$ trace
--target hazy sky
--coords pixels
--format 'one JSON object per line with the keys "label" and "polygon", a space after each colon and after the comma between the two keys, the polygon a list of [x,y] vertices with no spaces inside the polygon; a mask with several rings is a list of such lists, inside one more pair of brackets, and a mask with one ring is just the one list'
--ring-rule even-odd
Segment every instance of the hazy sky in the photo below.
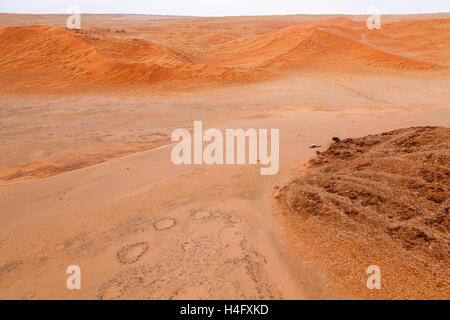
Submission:
{"label": "hazy sky", "polygon": [[0,12],[5,13],[66,13],[68,6],[78,6],[82,13],[129,13],[152,14],[181,15],[212,16],[247,15],[281,14],[318,13],[333,13],[366,14],[369,6],[374,5],[378,6],[383,14],[394,13],[415,13],[450,12],[450,0],[362,0],[358,1],[352,0],[139,0],[29,0],[0,0]]}

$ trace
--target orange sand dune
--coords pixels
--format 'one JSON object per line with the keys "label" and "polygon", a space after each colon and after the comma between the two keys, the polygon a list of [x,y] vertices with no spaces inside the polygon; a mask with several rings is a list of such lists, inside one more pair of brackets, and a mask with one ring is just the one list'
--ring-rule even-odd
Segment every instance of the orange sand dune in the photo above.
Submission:
{"label": "orange sand dune", "polygon": [[217,48],[217,54],[213,59],[214,63],[229,64],[257,64],[272,70],[279,67],[289,68],[296,67],[312,66],[318,62],[322,67],[345,68],[348,72],[348,64],[380,68],[386,68],[402,70],[409,69],[437,69],[442,68],[432,63],[419,61],[380,50],[362,42],[353,35],[359,33],[361,29],[369,31],[363,23],[357,22],[344,18],[338,18],[329,20],[308,22],[293,26],[251,37],[227,42]]}
{"label": "orange sand dune", "polygon": [[[40,26],[8,27],[0,29],[0,63],[5,81],[12,73],[22,74],[18,81],[33,87],[63,87],[72,81],[81,85],[92,82],[101,83],[151,84],[175,85],[177,89],[187,84],[214,85],[262,81],[282,77],[287,69],[292,73],[300,73],[306,69],[354,72],[365,72],[439,70],[448,70],[450,39],[448,28],[450,19],[437,19],[395,22],[384,24],[382,30],[368,30],[364,21],[356,21],[343,17],[338,18],[299,22],[292,25],[280,24],[258,29],[237,24],[227,25],[197,21],[193,23],[188,19],[167,28],[174,31],[163,32],[166,25],[141,28],[152,32],[150,36],[144,32],[142,37],[131,36],[125,29],[117,33],[107,31],[94,33],[82,31],[76,32],[56,27]],[[153,34],[158,29],[165,37]]]}
{"label": "orange sand dune", "polygon": [[56,73],[70,79],[80,79],[84,80],[93,79],[108,79],[108,74],[113,74],[115,78],[130,78],[134,77],[142,79],[147,75],[161,79],[168,75],[168,70],[154,63],[150,63],[143,65],[129,64],[115,61],[98,52],[94,46],[65,30],[52,27],[38,26],[6,28],[0,32],[1,41],[6,44],[2,48],[2,63],[4,68],[32,71],[43,71]]}
{"label": "orange sand dune", "polygon": [[137,83],[137,82],[156,83],[168,80],[183,80],[200,79],[204,81],[211,81],[217,78],[220,82],[237,81],[245,79],[254,75],[253,70],[247,70],[243,68],[231,68],[205,64],[192,65],[189,61],[189,57],[179,51],[141,39],[120,39],[101,36],[79,35],[67,30],[44,26],[31,26],[29,27],[19,27],[5,28],[0,31],[0,40],[6,44],[0,51],[2,67],[6,69],[34,72],[34,77],[41,77],[43,72],[55,74],[67,80]]}
{"label": "orange sand dune", "polygon": [[322,28],[329,31],[369,45],[384,51],[395,54],[414,59],[441,65],[448,66],[450,62],[450,19],[420,20],[395,22],[382,25],[382,29],[375,31],[367,29],[365,23],[359,23],[343,18],[344,19],[350,21],[347,26],[319,24]]}
{"label": "orange sand dune", "polygon": [[190,57],[178,50],[149,41],[136,38],[122,38],[106,36],[100,36],[102,37],[86,35],[79,38],[91,45],[100,53],[104,56],[120,62],[133,63],[156,63],[160,65],[180,65],[184,63],[191,63]]}
{"label": "orange sand dune", "polygon": [[362,68],[390,68],[399,70],[406,69],[428,69],[439,68],[439,66],[429,63],[418,61],[387,53],[356,41],[325,31],[318,29],[313,29],[308,36],[304,39],[296,46],[288,51],[273,58],[262,64],[267,67],[273,67],[292,68],[292,66],[306,66],[316,68],[319,63],[321,68],[346,69],[348,72],[351,65]]}

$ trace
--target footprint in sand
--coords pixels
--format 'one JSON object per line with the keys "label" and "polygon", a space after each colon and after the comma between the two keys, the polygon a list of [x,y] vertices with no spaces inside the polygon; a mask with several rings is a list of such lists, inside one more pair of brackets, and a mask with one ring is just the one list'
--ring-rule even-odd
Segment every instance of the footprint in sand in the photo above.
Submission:
{"label": "footprint in sand", "polygon": [[140,243],[131,244],[121,248],[118,252],[117,254],[117,258],[121,263],[126,264],[130,264],[134,263],[140,259],[146,252],[147,251],[149,246],[148,243],[144,242],[140,242]]}
{"label": "footprint in sand", "polygon": [[160,231],[168,229],[174,227],[176,224],[176,220],[172,218],[164,218],[157,221],[153,224],[153,227],[158,231]]}

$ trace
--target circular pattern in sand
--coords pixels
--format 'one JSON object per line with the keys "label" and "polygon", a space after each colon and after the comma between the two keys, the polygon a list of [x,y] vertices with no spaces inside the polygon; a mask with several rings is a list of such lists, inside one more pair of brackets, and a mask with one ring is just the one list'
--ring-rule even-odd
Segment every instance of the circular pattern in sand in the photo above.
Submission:
{"label": "circular pattern in sand", "polygon": [[101,287],[99,293],[98,298],[104,300],[111,300],[116,299],[121,297],[125,289],[123,285],[120,283],[116,281],[111,281]]}
{"label": "circular pattern in sand", "polygon": [[165,230],[174,227],[176,224],[176,220],[172,218],[164,218],[155,222],[153,225],[154,228],[159,231]]}
{"label": "circular pattern in sand", "polygon": [[210,211],[204,210],[199,210],[201,211],[197,211],[192,214],[191,217],[194,220],[201,220],[210,218],[212,216]]}
{"label": "circular pattern in sand", "polygon": [[227,220],[231,223],[234,224],[242,223],[240,222],[242,221],[240,217],[234,215],[230,215],[232,216],[229,216]]}
{"label": "circular pattern in sand", "polygon": [[213,216],[217,218],[218,217],[222,216],[224,214],[220,211],[214,211],[213,214]]}
{"label": "circular pattern in sand", "polygon": [[144,242],[140,242],[140,243],[131,244],[121,248],[118,252],[117,254],[117,258],[121,263],[126,264],[130,264],[134,263],[140,259],[146,252],[147,251],[149,246],[148,243]]}
{"label": "circular pattern in sand", "polygon": [[144,232],[146,230],[143,228],[139,228],[135,230],[136,235],[137,234],[140,234]]}

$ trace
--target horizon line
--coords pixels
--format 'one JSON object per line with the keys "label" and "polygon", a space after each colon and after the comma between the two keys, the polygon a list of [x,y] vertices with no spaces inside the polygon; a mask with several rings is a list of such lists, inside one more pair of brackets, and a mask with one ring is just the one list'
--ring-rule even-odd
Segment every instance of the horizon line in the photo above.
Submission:
{"label": "horizon line", "polygon": [[[198,18],[215,18],[238,17],[248,17],[271,16],[298,16],[302,15],[315,16],[328,16],[332,15],[349,16],[370,16],[370,14],[358,13],[296,13],[288,14],[290,13],[282,14],[262,14],[240,15],[185,15],[150,13],[106,13],[86,12],[82,12],[79,14],[92,15],[145,15],[154,16],[175,17]],[[445,14],[450,14],[450,11],[435,11],[431,12],[402,13],[380,13],[381,16],[391,16],[414,15],[422,15]],[[34,13],[12,12],[0,12],[0,14],[23,15],[69,15],[72,13]]]}

